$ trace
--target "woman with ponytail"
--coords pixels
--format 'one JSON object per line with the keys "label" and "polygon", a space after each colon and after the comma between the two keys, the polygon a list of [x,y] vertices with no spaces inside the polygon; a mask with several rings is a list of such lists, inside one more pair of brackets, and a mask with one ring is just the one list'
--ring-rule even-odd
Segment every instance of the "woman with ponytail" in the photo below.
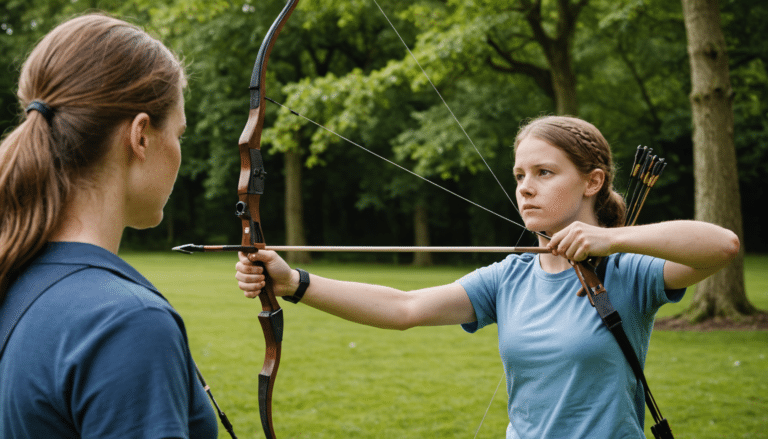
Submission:
{"label": "woman with ponytail", "polygon": [[655,315],[661,305],[681,300],[685,288],[717,272],[737,254],[740,244],[735,234],[716,225],[692,221],[677,221],[623,228],[625,206],[622,197],[613,190],[614,169],[609,145],[594,125],[573,117],[548,116],[532,120],[520,129],[515,142],[516,198],[527,229],[538,233],[539,244],[550,253],[508,255],[504,260],[474,271],[452,284],[405,292],[388,287],[337,281],[293,270],[273,251],[240,255],[236,276],[246,297],[256,297],[265,285],[264,270],[252,262],[263,262],[276,294],[361,324],[402,330],[417,326],[459,324],[470,333],[495,322],[498,326],[499,349],[507,376],[508,416],[507,439],[573,438],[644,438],[644,393],[616,341],[587,299],[576,295],[582,287],[569,261],[599,255],[608,261],[604,282],[640,362],[644,363]]}
{"label": "woman with ponytail", "polygon": [[149,228],[160,224],[181,160],[180,137],[185,128],[183,89],[187,83],[181,62],[161,43],[133,25],[104,15],[84,15],[61,24],[40,41],[22,67],[17,94],[23,111],[20,125],[7,135],[0,145],[0,375],[0,438],[154,437],[158,438],[217,437],[217,423],[192,361],[182,320],[151,283],[116,255],[124,228]]}

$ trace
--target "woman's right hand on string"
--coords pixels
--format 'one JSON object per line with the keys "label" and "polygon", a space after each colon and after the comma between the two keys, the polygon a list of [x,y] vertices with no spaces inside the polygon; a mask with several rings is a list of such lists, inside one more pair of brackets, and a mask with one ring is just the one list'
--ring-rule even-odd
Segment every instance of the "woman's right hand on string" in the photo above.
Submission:
{"label": "woman's right hand on string", "polygon": [[[261,250],[257,252],[246,254],[238,251],[239,261],[236,265],[236,273],[235,277],[238,281],[239,288],[244,291],[244,295],[249,298],[257,297],[266,284],[265,268],[271,279],[275,296],[291,295],[298,288],[299,282],[298,272],[292,270],[286,262],[274,251],[266,250]],[[264,266],[254,264],[255,262],[262,262]]]}

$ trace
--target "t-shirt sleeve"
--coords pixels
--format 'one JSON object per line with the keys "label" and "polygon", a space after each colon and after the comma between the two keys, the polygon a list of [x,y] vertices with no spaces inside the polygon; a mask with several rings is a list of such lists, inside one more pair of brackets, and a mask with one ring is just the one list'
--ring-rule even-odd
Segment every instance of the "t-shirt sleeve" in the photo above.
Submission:
{"label": "t-shirt sleeve", "polygon": [[468,332],[473,333],[487,325],[497,322],[497,296],[504,268],[509,263],[509,257],[503,261],[484,267],[478,269],[455,281],[462,285],[467,293],[475,312],[476,318],[476,322],[462,324],[462,328]]}
{"label": "t-shirt sleeve", "polygon": [[679,302],[683,297],[686,289],[664,290],[664,268],[665,260],[649,256],[634,254],[622,254],[619,260],[619,272],[623,278],[622,282],[626,291],[634,291],[640,294],[637,298],[637,304],[643,314],[654,315],[663,304]]}
{"label": "t-shirt sleeve", "polygon": [[175,318],[166,310],[148,307],[136,309],[101,321],[102,327],[81,341],[67,378],[72,380],[71,411],[83,438],[138,438],[189,437],[189,429],[190,366],[184,359],[190,358],[183,332]]}

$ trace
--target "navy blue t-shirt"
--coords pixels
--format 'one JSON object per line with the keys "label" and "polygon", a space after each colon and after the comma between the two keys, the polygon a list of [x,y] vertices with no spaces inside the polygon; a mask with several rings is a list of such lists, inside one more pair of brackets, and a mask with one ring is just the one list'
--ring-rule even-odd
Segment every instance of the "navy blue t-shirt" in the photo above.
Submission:
{"label": "navy blue t-shirt", "polygon": [[[7,292],[9,299],[25,275],[52,276],[70,266],[79,270],[58,281],[31,305],[11,334],[0,362],[0,438],[216,438],[218,427],[214,412],[196,375],[182,319],[152,284],[119,257],[102,248],[90,244],[57,242],[48,244]],[[0,307],[0,319],[10,318],[5,307],[7,300]]]}

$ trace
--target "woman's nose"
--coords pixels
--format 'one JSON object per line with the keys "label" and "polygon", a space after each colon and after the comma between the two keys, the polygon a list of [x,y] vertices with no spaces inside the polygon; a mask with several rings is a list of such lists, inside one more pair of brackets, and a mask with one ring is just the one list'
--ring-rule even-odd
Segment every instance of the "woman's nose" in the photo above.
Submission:
{"label": "woman's nose", "polygon": [[517,191],[522,195],[526,197],[533,195],[533,188],[530,181],[528,177],[525,177],[518,181]]}

